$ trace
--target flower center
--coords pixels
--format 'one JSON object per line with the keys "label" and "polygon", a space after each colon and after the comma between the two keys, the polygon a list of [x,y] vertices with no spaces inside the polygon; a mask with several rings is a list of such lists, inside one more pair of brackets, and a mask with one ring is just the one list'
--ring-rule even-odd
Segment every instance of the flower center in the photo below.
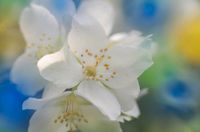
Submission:
{"label": "flower center", "polygon": [[84,74],[87,76],[85,77],[94,78],[96,75],[96,67],[94,66],[86,66],[84,72]]}
{"label": "flower center", "polygon": [[[99,51],[95,53],[88,49],[82,50],[84,51],[79,52],[75,50],[73,52],[82,66],[82,71],[85,76],[86,79],[98,81],[100,80],[108,81],[116,76],[116,71],[114,71],[110,65],[110,63],[112,59],[112,57],[107,53],[109,49],[107,48],[102,48],[104,49],[99,49]],[[97,67],[99,69],[100,67],[100,70],[97,71]]]}
{"label": "flower center", "polygon": [[28,47],[29,48],[35,51],[34,53],[29,53],[29,56],[32,57],[33,57],[38,60],[45,55],[48,54],[54,53],[56,51],[60,48],[59,42],[59,38],[57,38],[58,43],[57,41],[56,45],[54,41],[55,38],[50,37],[46,34],[44,33],[43,32],[39,38],[38,37],[38,42],[32,43],[29,44]]}
{"label": "flower center", "polygon": [[54,123],[59,123],[64,124],[69,132],[71,132],[75,131],[79,129],[78,126],[78,124],[82,122],[87,123],[88,123],[88,121],[82,113],[81,115],[81,112],[79,108],[79,105],[78,104],[76,95],[73,93],[71,93],[71,94],[67,96],[66,103],[67,103],[66,108],[67,109],[54,120]]}

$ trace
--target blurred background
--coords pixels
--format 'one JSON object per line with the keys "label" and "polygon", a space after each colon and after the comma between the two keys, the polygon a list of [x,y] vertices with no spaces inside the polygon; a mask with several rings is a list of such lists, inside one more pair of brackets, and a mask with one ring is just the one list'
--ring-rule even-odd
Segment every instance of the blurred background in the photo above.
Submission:
{"label": "blurred background", "polygon": [[[199,101],[200,95],[200,0],[110,0],[113,4],[116,11],[116,22],[114,28],[114,32],[127,31],[134,29],[141,31],[145,35],[152,34],[154,39],[157,44],[156,48],[156,52],[154,56],[154,65],[149,69],[139,78],[140,82],[141,88],[149,88],[149,93],[138,101],[142,113],[140,117],[122,125],[124,132],[200,132],[200,105]],[[17,86],[10,81],[9,76],[10,70],[17,57],[24,52],[25,43],[19,28],[18,23],[21,11],[31,2],[27,0],[0,0],[0,132],[27,132],[28,122],[33,112],[31,111],[22,111],[22,102],[28,97],[19,92]],[[77,5],[82,1],[80,0],[75,0]]]}

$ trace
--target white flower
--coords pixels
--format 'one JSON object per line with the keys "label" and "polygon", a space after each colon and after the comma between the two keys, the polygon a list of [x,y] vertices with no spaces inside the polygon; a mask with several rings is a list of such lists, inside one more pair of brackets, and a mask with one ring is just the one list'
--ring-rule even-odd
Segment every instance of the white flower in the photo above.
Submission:
{"label": "white flower", "polygon": [[[140,113],[136,101],[140,94],[140,88],[137,79],[148,67],[152,65],[152,56],[151,45],[152,43],[149,37],[144,38],[137,32],[115,34],[109,37],[113,23],[113,12],[112,8],[107,2],[99,1],[86,1],[81,6],[78,12],[74,17],[74,21],[72,23],[72,28],[69,34],[68,41],[68,47],[66,46],[61,50],[53,54],[44,56],[38,63],[38,67],[42,76],[49,81],[61,87],[77,89],[77,94],[88,100],[100,109],[100,111],[106,115],[112,120],[117,120],[121,114],[121,112],[129,116],[138,117]],[[89,6],[91,8],[85,8]]]}
{"label": "white flower", "polygon": [[[47,54],[52,53],[57,51],[62,47],[64,39],[66,39],[66,34],[69,30],[69,24],[66,23],[65,26],[63,21],[61,21],[61,16],[67,18],[71,16],[73,11],[73,6],[75,5],[71,4],[67,5],[71,7],[70,9],[66,9],[66,13],[67,12],[72,9],[71,14],[64,15],[66,14],[61,14],[57,15],[54,10],[56,9],[51,8],[50,7],[50,3],[56,0],[42,0],[42,2],[40,2],[36,0],[34,0],[30,7],[27,7],[23,12],[21,16],[20,23],[20,25],[22,32],[27,44],[26,48],[23,54],[19,57],[15,63],[11,72],[11,78],[13,82],[19,85],[20,90],[24,93],[29,95],[33,95],[37,92],[44,88],[47,83],[40,75],[38,71],[37,65],[37,61],[42,57]],[[44,6],[49,7],[49,9],[51,9],[52,13],[44,7]],[[33,4],[33,3],[37,3],[39,5]],[[68,0],[61,0],[64,1],[70,1]],[[55,16],[52,14],[54,12]]]}
{"label": "white flower", "polygon": [[32,3],[38,5],[42,6],[48,9],[56,18],[59,24],[60,28],[64,28],[66,32],[66,33],[70,30],[71,22],[73,16],[76,11],[75,5],[73,1],[74,0],[32,0]]}
{"label": "white flower", "polygon": [[41,99],[37,99],[31,98],[26,101],[25,100],[24,106],[23,104],[24,109],[35,109],[36,111],[33,115],[30,121],[30,126],[29,124],[28,132],[71,132],[76,130],[80,130],[82,132],[103,132],[101,131],[110,132],[122,132],[121,128],[119,123],[111,121],[100,112],[96,108],[92,106],[82,98],[72,92],[68,92],[61,94],[56,93],[57,95],[55,96],[55,89],[49,88],[47,94]]}

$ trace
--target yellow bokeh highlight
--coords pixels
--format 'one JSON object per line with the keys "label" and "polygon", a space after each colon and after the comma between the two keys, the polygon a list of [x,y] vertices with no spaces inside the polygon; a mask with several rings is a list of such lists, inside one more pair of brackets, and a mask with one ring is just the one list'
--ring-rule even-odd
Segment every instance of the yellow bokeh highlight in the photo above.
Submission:
{"label": "yellow bokeh highlight", "polygon": [[200,65],[200,16],[199,16],[185,22],[179,26],[178,27],[175,33],[175,35],[176,49],[180,55],[181,56],[189,62],[195,65]]}
{"label": "yellow bokeh highlight", "polygon": [[0,58],[3,59],[10,59],[15,58],[20,54],[22,53],[25,45],[24,39],[23,38],[19,27],[18,20],[15,20],[9,17],[5,17],[1,16],[0,19]]}

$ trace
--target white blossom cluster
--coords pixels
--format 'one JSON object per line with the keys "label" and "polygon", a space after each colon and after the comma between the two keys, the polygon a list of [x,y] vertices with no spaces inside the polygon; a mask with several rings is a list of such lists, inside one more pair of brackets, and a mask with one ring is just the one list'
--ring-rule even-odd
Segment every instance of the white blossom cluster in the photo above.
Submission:
{"label": "white blossom cluster", "polygon": [[35,112],[30,121],[28,132],[71,132],[75,131],[88,132],[122,132],[119,122],[139,117],[140,113],[137,103],[137,99],[141,96],[141,92],[138,81],[138,77],[148,68],[152,65],[152,41],[150,36],[144,37],[139,31],[132,31],[128,33],[123,32],[115,34],[111,34],[115,18],[115,12],[111,4],[106,0],[83,0],[77,10],[72,0],[62,0],[63,3],[62,8],[53,8],[53,0],[33,0],[29,6],[23,10],[20,20],[20,27],[27,44],[25,51],[16,61],[11,72],[11,77],[12,81],[19,85],[20,90],[25,94],[30,95],[35,95],[38,91],[43,91],[42,98],[30,98],[24,102],[23,109],[33,109]]}

